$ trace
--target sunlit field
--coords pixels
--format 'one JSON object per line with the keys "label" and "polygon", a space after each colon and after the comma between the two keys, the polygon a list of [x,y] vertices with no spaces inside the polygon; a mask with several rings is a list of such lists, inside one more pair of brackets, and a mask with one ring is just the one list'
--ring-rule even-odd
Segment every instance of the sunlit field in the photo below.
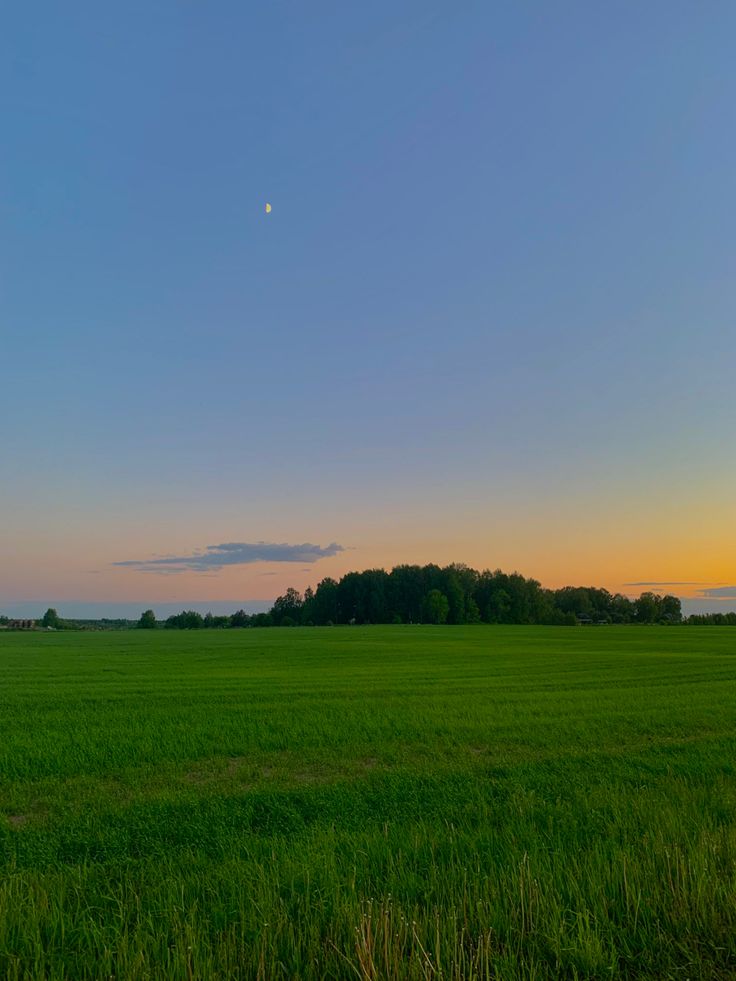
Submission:
{"label": "sunlit field", "polygon": [[624,978],[723,979],[736,977],[736,630],[726,628],[397,627],[0,634],[0,977],[11,979],[319,979]]}

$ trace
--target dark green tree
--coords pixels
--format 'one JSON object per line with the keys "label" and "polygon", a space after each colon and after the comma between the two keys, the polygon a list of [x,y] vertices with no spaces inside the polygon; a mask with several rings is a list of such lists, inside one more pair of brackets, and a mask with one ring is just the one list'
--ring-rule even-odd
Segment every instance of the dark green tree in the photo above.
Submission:
{"label": "dark green tree", "polygon": [[400,565],[393,568],[389,576],[388,590],[389,594],[389,605],[393,613],[398,614],[404,623],[416,622],[421,621],[424,598],[427,591],[424,585],[424,570],[418,565]]}
{"label": "dark green tree", "polygon": [[273,619],[270,613],[262,612],[252,614],[250,625],[254,627],[270,627],[274,625]]}
{"label": "dark green tree", "polygon": [[472,596],[468,596],[465,601],[465,621],[469,624],[476,624],[481,622],[480,612],[477,604],[475,600]]}
{"label": "dark green tree", "polygon": [[389,576],[383,569],[372,569],[363,573],[364,587],[364,616],[366,621],[373,623],[386,623],[390,621],[390,613],[387,596]]}
{"label": "dark green tree", "polygon": [[303,603],[302,596],[295,588],[289,587],[284,595],[278,597],[275,602],[271,610],[271,614],[273,621],[277,626],[282,625],[282,621],[287,618],[294,623],[299,623],[301,618],[301,611]]}
{"label": "dark green tree", "polygon": [[231,624],[231,618],[226,615],[213,615],[210,610],[204,617],[203,627],[210,629],[221,629],[229,627]]}
{"label": "dark green tree", "polygon": [[491,623],[507,623],[512,622],[512,614],[511,597],[508,591],[502,587],[493,590],[488,601],[487,612],[487,620]]}
{"label": "dark green tree", "polygon": [[318,584],[312,604],[313,613],[311,618],[316,624],[321,625],[338,622],[338,584],[334,579],[327,577]]}
{"label": "dark green tree", "polygon": [[681,602],[679,598],[673,595],[668,594],[662,597],[661,603],[660,616],[662,620],[671,623],[679,623],[682,619]]}
{"label": "dark green tree", "polygon": [[465,604],[466,606],[466,597],[459,577],[453,566],[443,570],[444,583],[442,591],[447,598],[449,606],[449,610],[447,620],[448,623],[457,625],[465,623],[466,617]]}
{"label": "dark green tree", "polygon": [[634,603],[636,614],[636,620],[640,623],[655,623],[659,618],[661,607],[661,598],[652,592],[644,592],[640,596]]}
{"label": "dark green tree", "polygon": [[142,613],[137,625],[138,629],[156,629],[157,625],[156,617],[154,612],[151,608]]}
{"label": "dark green tree", "polygon": [[305,625],[315,625],[315,592],[311,587],[307,587],[304,594],[301,611],[301,623]]}
{"label": "dark green tree", "polygon": [[204,623],[204,619],[197,611],[183,611],[179,614],[173,615],[168,618],[165,623],[166,628],[173,629],[198,629],[203,627]]}
{"label": "dark green tree", "polygon": [[63,624],[55,608],[48,608],[41,621],[43,626],[58,629]]}
{"label": "dark green tree", "polygon": [[447,597],[439,589],[432,589],[427,594],[425,598],[424,611],[424,617],[427,622],[434,624],[442,624],[446,623],[450,609],[450,605]]}

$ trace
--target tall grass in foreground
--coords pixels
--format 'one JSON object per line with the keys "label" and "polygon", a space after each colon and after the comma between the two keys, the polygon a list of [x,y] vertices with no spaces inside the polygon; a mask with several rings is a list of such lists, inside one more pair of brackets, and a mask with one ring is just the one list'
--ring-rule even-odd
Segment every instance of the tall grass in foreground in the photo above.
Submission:
{"label": "tall grass in foreground", "polygon": [[736,978],[736,664],[728,631],[703,630],[369,629],[129,636],[5,637],[0,652],[1,708],[0,881],[0,978],[25,979],[359,978],[363,979]]}

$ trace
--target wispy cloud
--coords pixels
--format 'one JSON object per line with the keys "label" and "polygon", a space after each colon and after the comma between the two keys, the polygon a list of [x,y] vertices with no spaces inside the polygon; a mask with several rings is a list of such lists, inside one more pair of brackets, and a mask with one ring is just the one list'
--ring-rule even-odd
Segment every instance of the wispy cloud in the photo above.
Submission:
{"label": "wispy cloud", "polygon": [[246,543],[234,542],[208,546],[204,549],[182,556],[170,555],[146,559],[118,561],[112,565],[163,574],[172,574],[190,571],[216,573],[227,566],[261,563],[297,562],[310,564],[345,551],[344,547],[334,542],[324,547],[308,543],[301,544],[271,543],[266,542]]}
{"label": "wispy cloud", "polygon": [[628,586],[640,587],[647,586],[659,587],[662,586],[706,586],[710,584],[700,581],[641,581],[637,582],[626,582],[621,585]]}
{"label": "wispy cloud", "polygon": [[698,592],[701,597],[713,599],[736,599],[736,585],[729,586],[723,586],[715,588],[710,588],[698,590]]}

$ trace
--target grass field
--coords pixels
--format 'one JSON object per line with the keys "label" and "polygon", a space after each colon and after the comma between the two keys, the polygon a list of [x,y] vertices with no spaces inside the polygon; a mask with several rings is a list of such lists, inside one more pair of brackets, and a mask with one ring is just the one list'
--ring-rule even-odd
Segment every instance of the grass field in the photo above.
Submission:
{"label": "grass field", "polygon": [[736,978],[736,629],[710,628],[369,627],[328,629],[0,634],[0,978],[22,979],[401,978]]}

